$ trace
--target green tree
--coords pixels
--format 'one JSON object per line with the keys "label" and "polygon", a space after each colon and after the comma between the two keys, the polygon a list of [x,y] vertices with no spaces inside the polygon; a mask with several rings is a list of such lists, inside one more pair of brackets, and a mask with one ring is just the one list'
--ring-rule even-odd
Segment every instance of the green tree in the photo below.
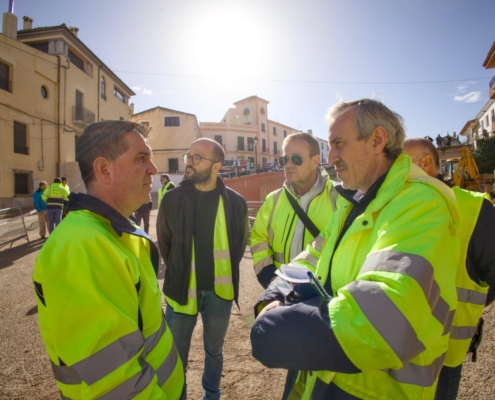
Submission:
{"label": "green tree", "polygon": [[477,150],[474,150],[472,154],[478,166],[480,173],[493,174],[495,169],[495,137],[489,137],[491,138],[481,139],[477,141]]}

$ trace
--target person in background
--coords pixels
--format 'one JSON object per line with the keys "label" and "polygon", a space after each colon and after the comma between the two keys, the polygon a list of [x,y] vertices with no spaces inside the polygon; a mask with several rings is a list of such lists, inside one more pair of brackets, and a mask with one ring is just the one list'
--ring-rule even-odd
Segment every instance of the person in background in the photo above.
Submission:
{"label": "person in background", "polygon": [[158,209],[160,209],[160,205],[164,195],[169,191],[175,188],[176,187],[174,183],[170,181],[169,175],[167,174],[162,174],[160,177],[160,182],[162,183],[162,187],[158,189]]}
{"label": "person in background", "polygon": [[47,206],[48,224],[48,228],[50,235],[55,228],[59,225],[62,219],[63,208],[66,201],[68,201],[68,196],[69,194],[66,190],[61,184],[61,178],[55,178],[52,184],[45,189],[42,195],[42,199],[46,202]]}
{"label": "person in background", "polygon": [[33,194],[33,202],[37,213],[39,225],[39,234],[42,240],[46,238],[46,230],[48,223],[47,209],[46,202],[42,199],[42,195],[48,184],[44,181],[39,182],[39,187]]}
{"label": "person in background", "polygon": [[161,298],[156,275],[159,263],[159,252],[153,240],[143,231],[130,222],[127,216],[148,200],[153,176],[158,171],[151,159],[152,151],[146,140],[147,132],[141,125],[128,121],[105,121],[89,125],[77,141],[76,156],[87,193],[71,193],[70,198],[70,214],[49,238],[37,257],[33,277],[37,301],[40,330],[48,354],[55,379],[63,399],[186,399],[184,370],[161,306]]}
{"label": "person in background", "polygon": [[152,209],[153,203],[152,204],[151,194],[147,203],[145,203],[135,211],[135,215],[136,221],[139,226],[141,225],[141,221],[144,220],[144,231],[149,234],[149,229],[150,213]]}
{"label": "person in background", "polygon": [[[69,195],[70,193],[70,188],[68,184],[68,180],[69,181],[67,177],[61,177],[61,186],[66,190]],[[68,201],[65,201],[63,210],[62,219],[68,214]]]}
{"label": "person in background", "polygon": [[[472,352],[476,359],[476,347],[469,344],[478,342],[472,338],[478,335],[483,326],[482,312],[484,307],[492,303],[495,299],[495,209],[487,194],[464,190],[454,186],[453,190],[458,203],[461,224],[459,230],[461,241],[461,261],[456,272],[456,282],[458,298],[458,304],[450,334],[449,347],[440,375],[435,400],[455,400],[458,392],[461,376],[463,361],[468,350]],[[440,173],[440,165],[438,152],[432,143],[424,139],[414,138],[405,140],[404,150],[411,158],[413,163],[420,167],[425,173],[432,177],[436,177],[443,182],[443,177]]]}
{"label": "person in background", "polygon": [[225,157],[223,148],[214,140],[203,138],[193,142],[184,158],[186,165],[185,178],[176,189],[169,192],[163,199],[158,213],[157,224],[158,245],[166,265],[163,289],[167,305],[166,316],[176,342],[177,348],[186,369],[191,339],[197,321],[198,313],[202,315],[205,356],[202,384],[205,399],[219,399],[221,394],[220,384],[223,367],[223,344],[230,318],[233,301],[238,302],[239,288],[239,265],[244,253],[248,237],[248,215],[247,204],[243,197],[224,185],[218,174]]}

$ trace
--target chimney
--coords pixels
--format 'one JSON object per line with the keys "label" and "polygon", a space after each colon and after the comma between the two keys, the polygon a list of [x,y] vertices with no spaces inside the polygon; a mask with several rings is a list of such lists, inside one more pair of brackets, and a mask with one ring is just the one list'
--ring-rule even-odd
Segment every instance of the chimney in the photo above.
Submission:
{"label": "chimney", "polygon": [[17,24],[18,20],[16,15],[14,14],[13,13],[13,1],[10,2],[9,12],[4,12],[3,17],[2,34],[12,39],[17,40]]}
{"label": "chimney", "polygon": [[24,16],[23,19],[23,30],[27,30],[32,29],[32,27],[33,19],[27,16]]}
{"label": "chimney", "polygon": [[134,113],[134,103],[130,103],[130,114],[133,115]]}
{"label": "chimney", "polygon": [[79,28],[75,27],[69,27],[69,29],[77,38],[78,34]]}
{"label": "chimney", "polygon": [[308,129],[308,134],[313,135],[312,130],[313,129]]}

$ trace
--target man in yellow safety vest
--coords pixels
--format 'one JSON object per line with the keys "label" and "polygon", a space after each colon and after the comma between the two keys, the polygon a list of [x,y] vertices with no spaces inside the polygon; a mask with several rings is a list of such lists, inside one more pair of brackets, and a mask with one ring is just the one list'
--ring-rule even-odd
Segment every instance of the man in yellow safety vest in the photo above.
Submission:
{"label": "man in yellow safety vest", "polygon": [[38,306],[40,330],[48,354],[55,379],[63,399],[115,398],[166,399],[180,400],[185,397],[185,379],[183,367],[161,307],[161,298],[156,275],[159,263],[159,252],[153,240],[127,217],[148,199],[152,184],[152,175],[158,171],[151,159],[152,151],[146,140],[147,133],[141,125],[126,121],[105,121],[89,125],[76,143],[76,158],[88,193],[71,193],[70,198],[70,212],[62,224],[50,236],[37,257],[33,277]]}
{"label": "man in yellow safety vest", "polygon": [[247,240],[248,224],[247,204],[243,197],[224,185],[223,181],[217,176],[224,160],[224,150],[217,142],[203,137],[193,142],[184,158],[186,166],[185,179],[180,185],[165,196],[161,204],[157,220],[157,232],[160,251],[166,265],[163,289],[167,305],[166,315],[180,355],[186,369],[192,334],[196,324],[198,313],[202,315],[205,359],[202,383],[205,399],[219,399],[221,394],[220,383],[223,365],[223,344],[230,318],[232,301],[237,302],[239,290],[239,265],[244,253]]}
{"label": "man in yellow safety vest", "polygon": [[[353,102],[336,104],[326,117],[329,124],[329,163],[334,164],[342,185],[335,185],[340,196],[331,220],[310,245],[293,260],[314,274],[313,284],[319,283],[328,292],[309,290],[290,291],[283,300],[265,304],[261,298],[256,311],[263,307],[251,332],[253,356],[269,367],[299,370],[287,399],[433,399],[438,377],[447,349],[453,314],[456,307],[455,271],[459,260],[459,241],[456,235],[459,223],[454,194],[447,186],[423,173],[402,150],[405,135],[401,117],[376,99],[362,99]],[[277,285],[277,279],[270,285]]]}
{"label": "man in yellow safety vest", "polygon": [[[483,320],[480,319],[484,307],[492,303],[495,297],[495,209],[487,194],[474,192],[452,187],[457,199],[461,224],[459,229],[461,252],[460,262],[456,276],[458,303],[450,334],[449,347],[440,375],[435,400],[454,400],[457,396],[461,375],[463,361],[469,349],[476,353],[476,348],[469,348],[475,334],[480,335],[479,329],[482,329]],[[417,165],[430,176],[439,178],[443,181],[441,173],[438,152],[431,142],[425,139],[417,138],[405,140],[404,151],[411,156],[413,163]],[[478,340],[473,341],[479,344]]]}

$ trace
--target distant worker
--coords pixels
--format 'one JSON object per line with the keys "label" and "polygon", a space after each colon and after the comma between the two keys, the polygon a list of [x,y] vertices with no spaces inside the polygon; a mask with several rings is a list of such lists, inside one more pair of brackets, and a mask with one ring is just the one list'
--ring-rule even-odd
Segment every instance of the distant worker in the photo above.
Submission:
{"label": "distant worker", "polygon": [[331,297],[318,296],[316,291],[306,293],[306,297],[296,297],[289,293],[284,301],[274,301],[264,306],[251,331],[252,355],[270,368],[285,368],[299,371],[288,399],[433,399],[441,364],[448,342],[452,313],[456,305],[455,271],[459,258],[458,250],[459,240],[455,233],[458,221],[454,195],[447,186],[427,176],[416,167],[412,168],[410,158],[402,152],[404,133],[401,117],[380,102],[372,99],[364,99],[347,103],[339,102],[328,112],[329,132],[329,163],[334,165],[342,184],[335,186],[340,195],[337,209],[321,233],[294,261],[315,272],[315,276]]}
{"label": "distant worker", "polygon": [[[61,177],[61,185],[67,192],[69,196],[70,193],[70,188],[68,184],[69,179],[66,177]],[[66,218],[65,217],[68,213],[68,201],[64,202],[64,205],[62,218]]]}
{"label": "distant worker", "polygon": [[160,182],[162,183],[162,187],[158,189],[158,209],[160,209],[160,205],[164,195],[169,191],[175,188],[176,188],[175,183],[171,182],[168,174],[162,174],[160,177]]}
{"label": "distant worker", "polygon": [[[283,155],[278,163],[283,166],[286,179],[282,188],[270,193],[257,214],[250,238],[250,246],[256,275],[260,283],[265,289],[276,276],[274,271],[282,264],[287,264],[306,248],[308,244],[314,240],[330,219],[336,207],[336,202],[338,194],[324,169],[319,167],[320,159],[319,143],[313,136],[307,133],[296,133],[285,137],[282,146]],[[297,371],[289,371],[286,381],[286,390],[289,390]],[[274,292],[275,298],[278,293]]]}
{"label": "distant worker", "polygon": [[147,203],[145,203],[135,211],[135,215],[136,221],[139,226],[141,226],[141,221],[144,221],[144,231],[149,234],[149,229],[150,213],[152,209],[153,203],[152,204],[151,194]]}
{"label": "distant worker", "polygon": [[46,238],[46,228],[48,224],[47,208],[46,203],[42,198],[42,195],[47,186],[47,182],[41,181],[39,184],[39,188],[33,194],[33,202],[37,213],[39,225],[39,234],[42,240]]}
{"label": "distant worker", "polygon": [[436,143],[438,148],[444,147],[443,146],[443,139],[439,133],[436,138]]}
{"label": "distant worker", "polygon": [[133,225],[127,217],[137,208],[148,200],[153,176],[158,171],[151,160],[152,151],[145,138],[147,134],[141,125],[126,121],[105,121],[89,125],[78,140],[76,146],[76,158],[88,194],[74,193],[70,195],[70,212],[62,225],[50,236],[37,257],[33,278],[38,305],[40,331],[48,353],[55,378],[63,399],[169,399],[176,400],[185,398],[184,371],[161,306],[161,298],[156,275],[159,263],[159,252],[151,237]]}
{"label": "distant worker", "polygon": [[220,384],[223,366],[223,346],[231,313],[232,301],[238,302],[239,288],[239,265],[244,253],[248,234],[248,215],[246,201],[237,193],[225,186],[218,174],[225,157],[223,148],[215,141],[204,137],[193,142],[184,158],[186,165],[185,178],[178,187],[166,195],[162,201],[158,215],[157,224],[158,245],[166,265],[163,289],[167,305],[166,316],[175,340],[177,348],[186,370],[191,340],[199,313],[202,317],[205,356],[202,383],[205,399],[219,399],[221,394]]}
{"label": "distant worker", "polygon": [[66,201],[68,201],[68,196],[69,194],[66,190],[61,184],[61,178],[55,178],[52,184],[45,189],[42,195],[42,199],[46,202],[47,206],[48,224],[48,228],[50,235],[55,228],[55,227],[59,225],[62,219],[63,208]]}
{"label": "distant worker", "polygon": [[[452,187],[457,199],[461,225],[459,229],[461,241],[461,263],[458,268],[456,282],[458,298],[458,303],[450,335],[449,347],[440,376],[435,400],[450,400],[456,398],[461,377],[462,364],[468,350],[477,351],[469,346],[477,331],[477,327],[484,322],[480,319],[484,307],[492,303],[495,297],[495,207],[483,194]],[[404,144],[404,151],[411,156],[413,163],[417,165],[430,176],[441,178],[438,152],[427,140],[414,138],[406,140]]]}

